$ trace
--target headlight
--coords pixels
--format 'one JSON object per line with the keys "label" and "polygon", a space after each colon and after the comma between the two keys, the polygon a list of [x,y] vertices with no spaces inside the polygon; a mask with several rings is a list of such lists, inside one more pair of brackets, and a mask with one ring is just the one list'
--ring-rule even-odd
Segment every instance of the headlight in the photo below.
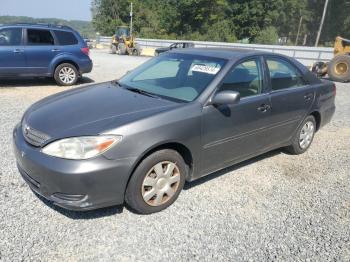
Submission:
{"label": "headlight", "polygon": [[96,156],[106,151],[116,144],[121,140],[122,136],[106,135],[102,135],[100,136],[95,136],[75,137],[63,139],[53,142],[49,144],[42,149],[42,152],[48,155],[61,158],[78,160],[79,159],[88,159]]}

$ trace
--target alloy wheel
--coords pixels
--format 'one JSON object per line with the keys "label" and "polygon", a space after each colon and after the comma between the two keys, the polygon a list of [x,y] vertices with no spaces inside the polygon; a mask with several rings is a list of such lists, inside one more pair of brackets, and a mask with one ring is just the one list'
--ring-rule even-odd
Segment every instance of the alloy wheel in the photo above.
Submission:
{"label": "alloy wheel", "polygon": [[72,84],[74,81],[76,77],[76,74],[74,70],[70,67],[63,67],[59,72],[59,79],[65,84]]}
{"label": "alloy wheel", "polygon": [[307,121],[301,130],[299,138],[299,144],[302,149],[303,149],[307,148],[310,144],[312,140],[314,133],[315,130],[314,123],[310,121]]}

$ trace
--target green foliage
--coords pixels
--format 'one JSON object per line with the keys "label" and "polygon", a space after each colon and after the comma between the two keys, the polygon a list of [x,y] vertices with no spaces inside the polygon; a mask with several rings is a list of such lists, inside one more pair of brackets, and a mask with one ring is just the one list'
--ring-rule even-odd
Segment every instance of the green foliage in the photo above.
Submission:
{"label": "green foliage", "polygon": [[277,44],[278,40],[278,35],[277,30],[276,28],[272,26],[269,26],[262,30],[261,30],[255,38],[254,42],[258,44],[268,44],[272,45]]}
{"label": "green foliage", "polygon": [[83,37],[93,37],[95,36],[95,32],[91,22],[75,20],[71,20],[69,21],[61,19],[51,18],[35,18],[20,16],[0,16],[0,24],[15,23],[41,23],[59,25],[65,25],[70,26],[79,32],[80,32]]}
{"label": "green foliage", "polygon": [[[35,19],[28,17],[20,17],[0,16],[0,23],[6,23],[21,22],[63,24],[71,26],[87,37],[93,37],[97,31],[102,35],[112,36],[117,26],[130,24],[130,1],[134,3],[134,36],[147,38],[176,39],[233,42],[244,39],[257,43],[276,43],[279,37],[287,37],[287,44],[295,44],[300,18],[303,17],[302,21],[298,44],[303,43],[304,36],[307,35],[307,45],[313,45],[315,40],[321,18],[325,0],[198,0],[92,0],[93,23],[81,21],[67,21],[59,19]],[[345,0],[330,1],[320,41],[321,45],[331,45],[337,35],[350,39],[350,0]]]}
{"label": "green foliage", "polygon": [[[323,9],[324,0],[203,0],[133,0],[134,6],[134,27],[136,36],[147,38],[157,38],[199,40],[234,42],[238,39],[248,39],[252,42],[267,43],[277,43],[278,36],[287,37],[287,44],[295,44],[300,18],[303,16],[299,39],[299,44],[307,34],[308,44],[312,45],[316,36]],[[93,0],[93,23],[97,31],[106,35],[112,35],[117,25],[128,25],[130,21],[129,12],[129,5],[131,0]],[[350,4],[349,0],[330,1],[323,32],[320,39],[322,43],[333,41],[338,34],[350,38]]]}

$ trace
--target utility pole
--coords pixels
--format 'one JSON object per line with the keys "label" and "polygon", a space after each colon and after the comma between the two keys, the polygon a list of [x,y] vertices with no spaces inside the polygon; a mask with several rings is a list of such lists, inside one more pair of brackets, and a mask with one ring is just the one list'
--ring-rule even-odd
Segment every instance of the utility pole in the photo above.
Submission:
{"label": "utility pole", "polygon": [[130,8],[130,19],[131,17],[130,22],[130,35],[132,38],[133,32],[133,4],[131,1]]}
{"label": "utility pole", "polygon": [[300,32],[303,18],[301,15],[300,20],[298,30],[296,38],[295,44],[297,47]]}
{"label": "utility pole", "polygon": [[322,17],[319,29],[317,35],[316,41],[315,43],[315,47],[317,47],[319,42],[320,37],[323,26],[324,21],[328,5],[329,0],[325,0],[325,3]]}

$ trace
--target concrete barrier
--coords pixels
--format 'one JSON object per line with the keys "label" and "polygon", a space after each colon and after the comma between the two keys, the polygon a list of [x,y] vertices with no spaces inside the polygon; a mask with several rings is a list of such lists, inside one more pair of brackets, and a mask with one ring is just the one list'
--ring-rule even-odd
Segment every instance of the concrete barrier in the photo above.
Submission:
{"label": "concrete barrier", "polygon": [[[333,48],[316,47],[294,46],[266,45],[248,44],[231,43],[217,42],[197,41],[193,41],[187,40],[194,43],[196,47],[201,47],[208,48],[212,47],[221,48],[236,48],[251,49],[265,51],[287,55],[296,59],[306,66],[311,66],[314,62],[318,61],[322,61],[327,62],[333,58]],[[153,55],[149,48],[155,49],[159,47],[165,47],[177,42],[183,42],[183,40],[171,40],[149,39],[137,38],[136,40],[139,46],[143,49],[147,48],[146,55]],[[111,37],[100,37],[100,43],[105,46],[111,42]]]}

